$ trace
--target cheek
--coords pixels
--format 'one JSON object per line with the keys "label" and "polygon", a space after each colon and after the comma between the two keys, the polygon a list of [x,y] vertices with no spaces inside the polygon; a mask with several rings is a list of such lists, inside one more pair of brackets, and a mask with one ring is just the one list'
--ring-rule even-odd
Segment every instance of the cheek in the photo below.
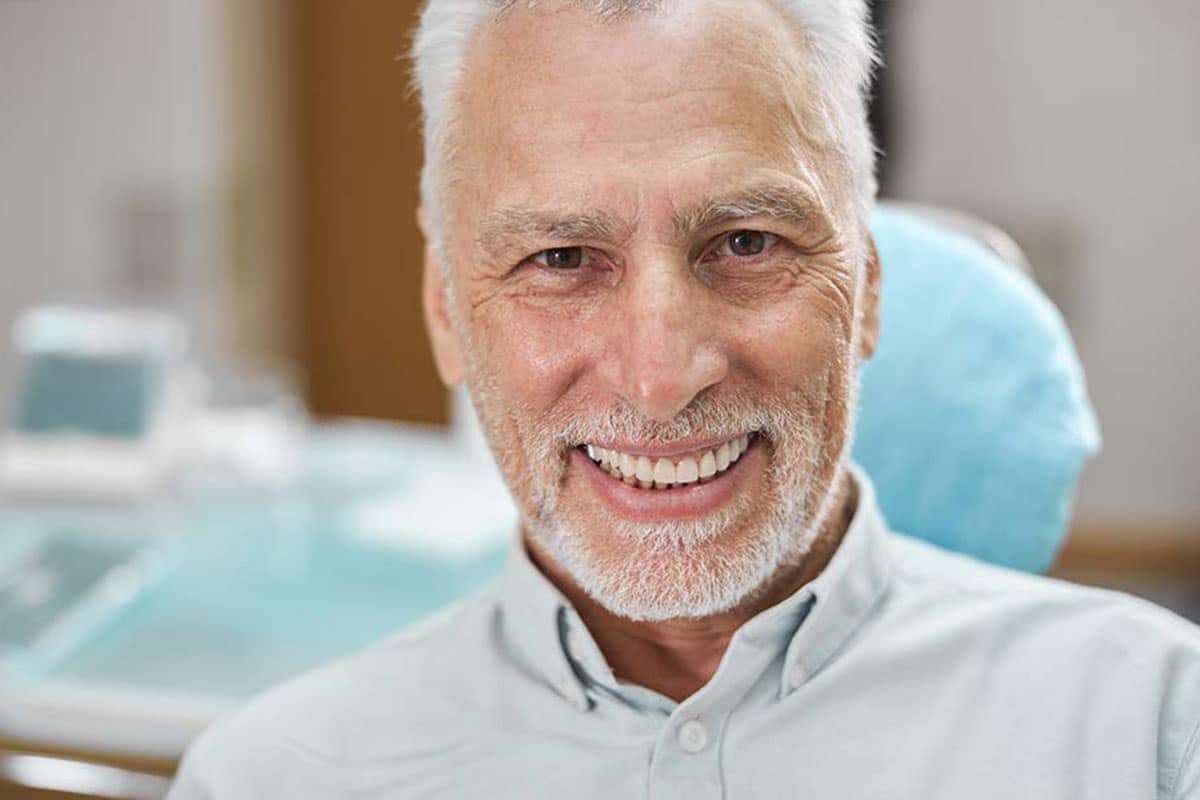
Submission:
{"label": "cheek", "polygon": [[495,303],[491,308],[479,309],[474,321],[476,349],[488,373],[507,399],[534,413],[546,410],[569,389],[583,371],[590,355],[589,350],[595,339],[586,317],[551,312],[516,301]]}
{"label": "cheek", "polygon": [[737,359],[756,380],[779,392],[799,391],[814,400],[828,392],[831,377],[849,368],[850,334],[846,319],[850,312],[837,302],[820,293],[807,291],[776,303],[768,309],[748,310],[740,315],[733,344]]}

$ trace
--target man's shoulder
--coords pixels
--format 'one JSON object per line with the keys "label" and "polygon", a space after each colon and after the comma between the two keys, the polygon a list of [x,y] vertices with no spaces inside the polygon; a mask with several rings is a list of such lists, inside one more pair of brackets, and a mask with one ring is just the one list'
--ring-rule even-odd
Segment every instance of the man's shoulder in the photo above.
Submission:
{"label": "man's shoulder", "polygon": [[1140,728],[1159,763],[1161,788],[1200,782],[1200,687],[1200,627],[1154,603],[1124,593],[998,567],[897,534],[890,539],[894,578],[876,638],[894,653],[910,653],[915,640],[939,655],[944,672],[957,664],[970,673],[986,663],[987,683],[970,682],[976,707],[987,702],[992,691],[998,707],[1007,707],[1019,697],[1037,698],[1048,714],[1053,706],[1066,718],[1101,720],[1103,729],[1127,729],[1130,749],[1139,746],[1131,728]]}
{"label": "man's shoulder", "polygon": [[1169,610],[1128,594],[995,566],[903,536],[894,536],[894,581],[884,615],[885,639],[901,641],[916,630],[933,646],[962,654],[964,664],[976,663],[972,656],[985,658],[996,676],[1010,669],[1014,683],[1039,680],[1059,684],[1073,682],[1110,692],[1109,701],[1119,694],[1125,701],[1162,707],[1162,722],[1177,730],[1192,730],[1200,719],[1200,627]]}
{"label": "man's shoulder", "polygon": [[[470,665],[481,668],[498,604],[494,593],[488,590],[456,604],[357,653],[306,672],[269,689],[211,725],[189,749],[171,798],[185,800],[196,798],[274,796],[329,797],[346,790],[351,778],[346,765],[371,747],[371,731],[376,728],[391,749],[401,745],[395,738],[413,730],[429,735],[451,715],[452,692],[438,690],[459,686],[464,700],[470,696]],[[294,783],[293,792],[280,794],[280,781]],[[254,786],[269,793],[254,795]]]}
{"label": "man's shoulder", "polygon": [[1115,590],[1079,584],[1048,576],[1027,573],[987,563],[966,555],[953,552],[902,534],[893,534],[892,539],[893,564],[900,590],[914,598],[932,603],[954,604],[958,608],[994,617],[1027,617],[1041,625],[1062,626],[1082,631],[1095,630],[1109,636],[1122,636],[1136,632],[1190,649],[1200,659],[1200,628],[1176,614],[1146,600]]}

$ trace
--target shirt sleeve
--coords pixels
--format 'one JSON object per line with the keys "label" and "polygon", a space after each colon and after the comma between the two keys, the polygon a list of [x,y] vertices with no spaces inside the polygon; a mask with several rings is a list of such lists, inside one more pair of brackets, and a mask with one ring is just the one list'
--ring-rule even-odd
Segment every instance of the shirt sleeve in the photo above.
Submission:
{"label": "shirt sleeve", "polygon": [[342,783],[342,772],[335,763],[295,741],[285,733],[263,725],[260,720],[237,715],[212,726],[190,747],[168,792],[166,800],[259,800],[271,797],[285,797],[291,800],[326,800],[341,797],[345,787]]}
{"label": "shirt sleeve", "polygon": [[1198,721],[1194,729],[1183,755],[1172,795],[1172,800],[1200,800],[1200,721]]}
{"label": "shirt sleeve", "polygon": [[212,800],[212,794],[205,787],[202,776],[202,770],[195,764],[195,759],[190,752],[185,758],[166,796],[166,800]]}

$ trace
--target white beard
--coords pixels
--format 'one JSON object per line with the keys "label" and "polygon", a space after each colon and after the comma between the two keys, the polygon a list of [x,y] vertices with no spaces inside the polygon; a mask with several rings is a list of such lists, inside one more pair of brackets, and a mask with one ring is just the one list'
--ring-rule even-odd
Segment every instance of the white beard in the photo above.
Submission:
{"label": "white beard", "polygon": [[[638,523],[617,518],[606,523],[615,536],[629,544],[616,555],[603,552],[557,508],[557,492],[542,499],[538,514],[524,516],[525,527],[534,540],[585,592],[612,613],[637,621],[708,617],[736,607],[767,586],[771,577],[783,568],[799,564],[811,548],[832,508],[844,470],[846,446],[837,454],[828,485],[817,485],[821,477],[821,437],[815,434],[812,425],[791,418],[792,427],[782,448],[778,441],[766,440],[770,461],[766,491],[755,498],[744,494],[703,519],[657,523]],[[717,546],[722,536],[744,519],[753,519],[756,530],[733,548]],[[755,519],[752,504],[757,498],[761,516]]]}

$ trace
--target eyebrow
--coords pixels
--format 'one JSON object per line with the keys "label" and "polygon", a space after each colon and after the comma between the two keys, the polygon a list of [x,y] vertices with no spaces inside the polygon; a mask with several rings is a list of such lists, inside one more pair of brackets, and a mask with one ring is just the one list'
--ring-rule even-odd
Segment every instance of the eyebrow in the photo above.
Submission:
{"label": "eyebrow", "polygon": [[761,216],[782,220],[800,227],[828,227],[830,222],[824,206],[811,192],[798,186],[785,183],[773,182],[745,187],[729,197],[710,200],[692,209],[677,211],[672,220],[676,236],[685,239],[696,232],[727,223]]}
{"label": "eyebrow", "polygon": [[502,249],[508,245],[518,245],[531,240],[559,239],[564,240],[594,240],[615,241],[627,238],[629,232],[628,226],[609,214],[597,210],[564,216],[557,213],[523,208],[513,207],[499,209],[490,213],[480,221],[475,239],[477,246],[486,250]]}
{"label": "eyebrow", "polygon": [[[724,198],[711,199],[693,208],[674,212],[672,222],[675,235],[682,241],[698,232],[725,223],[756,217],[767,217],[787,221],[799,227],[826,229],[830,223],[823,204],[802,185],[780,182],[770,182],[744,187]],[[563,215],[557,212],[513,206],[498,209],[489,213],[479,222],[475,239],[476,246],[485,251],[495,252],[525,246],[528,241],[561,240],[573,241],[588,240],[616,242],[628,240],[632,233],[632,225],[606,212],[595,210]]]}

